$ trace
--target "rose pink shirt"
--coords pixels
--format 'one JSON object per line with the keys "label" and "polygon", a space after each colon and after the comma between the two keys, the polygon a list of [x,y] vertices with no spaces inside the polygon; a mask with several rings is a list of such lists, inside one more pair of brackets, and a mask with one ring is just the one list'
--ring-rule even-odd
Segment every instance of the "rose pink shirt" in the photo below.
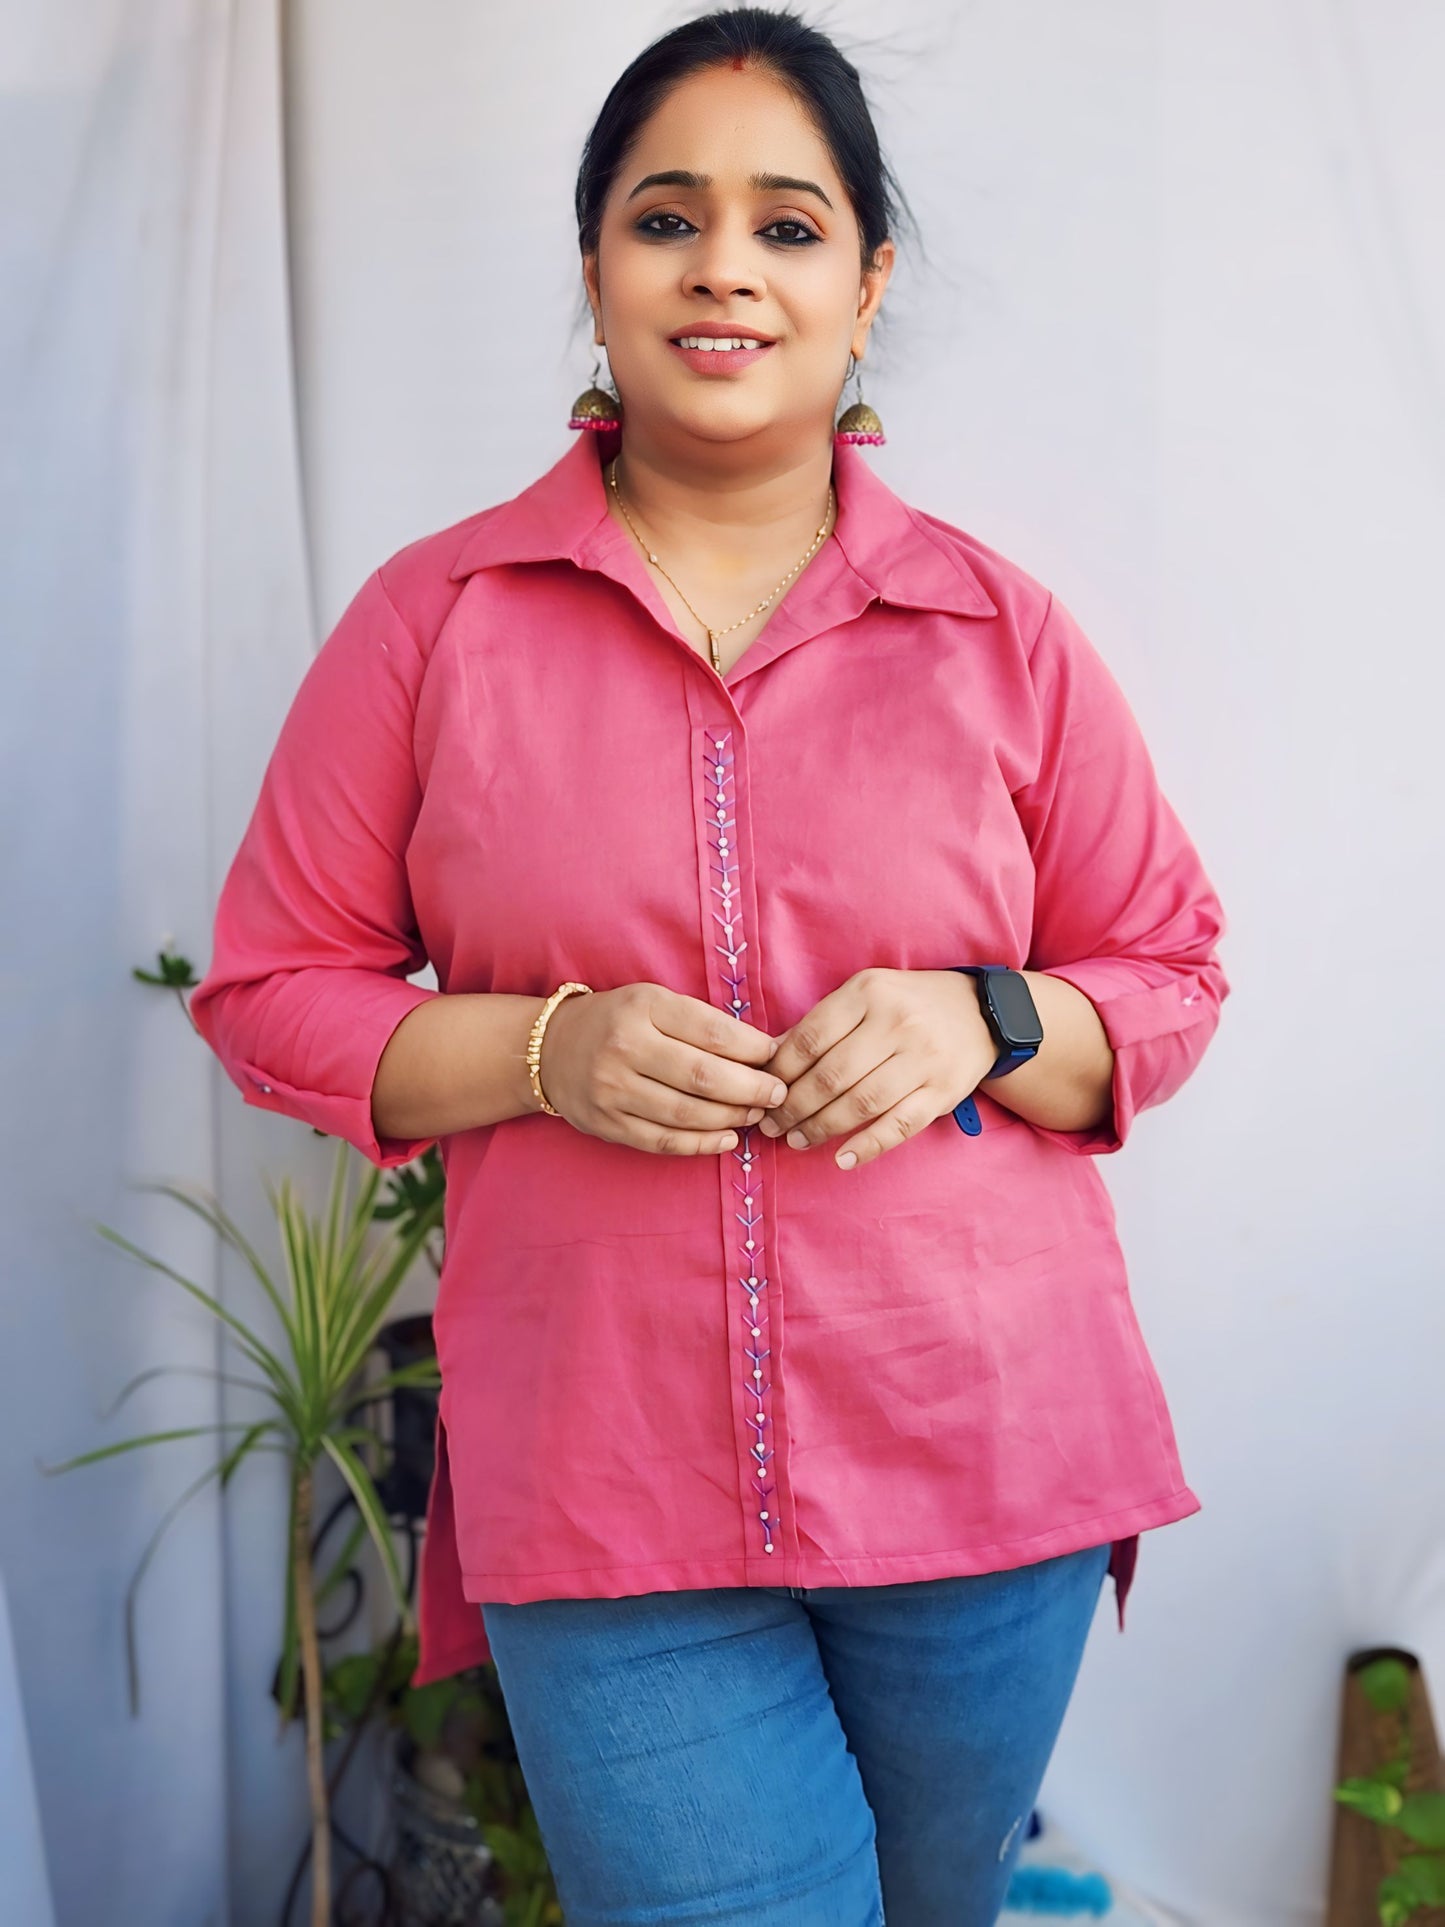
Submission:
{"label": "rose pink shirt", "polygon": [[[567,977],[604,989],[646,979],[705,1000],[777,1035],[856,970],[1002,963],[1066,977],[1096,1004],[1114,1052],[1110,1120],[1072,1133],[1027,1124],[979,1087],[977,1137],[946,1113],[904,1145],[853,1171],[748,1130],[720,1157],[667,1157],[608,1142],[540,1112],[445,1137],[445,1256],[434,1321],[442,1385],[420,1599],[420,1684],[489,1656],[479,1603],[747,1585],[878,1585],[1004,1569],[1110,1541],[1120,1628],[1140,1532],[1194,1514],[1163,1395],[1137,1322],[1100,1159],[1187,1079],[1215,1031],[1229,985],[1216,953],[1222,910],[1112,673],[1056,596],[975,537],[903,503],[850,444],[836,448],[837,526],[724,677],[680,636],[634,543],[607,513],[601,465],[618,445],[615,430],[584,436],[519,495],[403,548],[364,582],[302,680],[217,907],[211,970],[190,1001],[197,1024],[247,1101],[339,1135],[383,1167],[411,1160],[429,1140],[377,1140],[369,1100],[381,1051],[406,1013],[443,991],[546,994]],[[441,992],[406,981],[431,960]]]}

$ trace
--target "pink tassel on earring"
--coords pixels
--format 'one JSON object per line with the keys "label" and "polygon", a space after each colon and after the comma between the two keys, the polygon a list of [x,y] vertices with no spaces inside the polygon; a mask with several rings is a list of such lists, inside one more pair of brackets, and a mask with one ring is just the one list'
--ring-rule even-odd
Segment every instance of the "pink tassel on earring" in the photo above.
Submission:
{"label": "pink tassel on earring", "polygon": [[871,406],[860,401],[847,408],[839,418],[835,430],[835,442],[880,445],[886,441],[880,418]]}
{"label": "pink tassel on earring", "polygon": [[603,389],[593,386],[584,391],[573,404],[573,411],[568,423],[569,429],[599,432],[617,425],[620,420],[620,410],[614,398]]}

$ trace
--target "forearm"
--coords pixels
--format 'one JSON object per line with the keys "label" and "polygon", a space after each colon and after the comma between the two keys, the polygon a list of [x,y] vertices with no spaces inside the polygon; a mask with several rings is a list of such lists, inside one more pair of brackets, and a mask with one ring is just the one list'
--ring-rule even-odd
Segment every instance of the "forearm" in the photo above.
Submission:
{"label": "forearm", "polygon": [[382,1053],[372,1089],[372,1117],[378,1138],[440,1137],[537,1111],[526,1063],[526,1046],[530,1029],[545,1000],[538,996],[501,993],[458,993],[433,997],[402,1018]]}
{"label": "forearm", "polygon": [[[1030,1123],[1057,1130],[1086,1130],[1107,1120],[1111,1109],[1114,1054],[1093,1002],[1072,983],[1044,972],[1023,971],[1040,1017],[1044,1038],[1036,1056],[999,1078],[987,1079],[977,1088]],[[977,980],[964,976],[959,981],[974,985]]]}
{"label": "forearm", "polygon": [[[434,997],[410,1012],[395,1029],[378,1064],[372,1095],[373,1124],[379,1138],[439,1137],[532,1113],[537,1109],[526,1067],[526,1040],[544,999],[505,993],[460,993]],[[1093,1002],[1068,981],[1044,972],[1024,971],[1046,1035],[1036,1056],[1001,1078],[985,1080],[978,1088],[1028,1122],[1060,1130],[1087,1129],[1107,1119],[1112,1100],[1113,1053]],[[960,976],[957,981],[977,1000],[976,979]]]}

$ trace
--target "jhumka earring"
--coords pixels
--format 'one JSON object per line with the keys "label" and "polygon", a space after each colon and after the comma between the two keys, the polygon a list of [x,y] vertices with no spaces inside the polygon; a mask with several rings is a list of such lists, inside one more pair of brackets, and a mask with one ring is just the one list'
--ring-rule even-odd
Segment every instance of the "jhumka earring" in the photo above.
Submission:
{"label": "jhumka earring", "polygon": [[619,424],[622,414],[620,396],[597,385],[599,370],[599,359],[594,351],[591,385],[579,395],[573,405],[568,427],[574,430],[601,431]]}
{"label": "jhumka earring", "polygon": [[843,411],[835,424],[835,442],[882,445],[886,440],[879,415],[862,399],[861,381],[858,359],[850,354],[851,369],[849,378],[855,381],[858,399]]}

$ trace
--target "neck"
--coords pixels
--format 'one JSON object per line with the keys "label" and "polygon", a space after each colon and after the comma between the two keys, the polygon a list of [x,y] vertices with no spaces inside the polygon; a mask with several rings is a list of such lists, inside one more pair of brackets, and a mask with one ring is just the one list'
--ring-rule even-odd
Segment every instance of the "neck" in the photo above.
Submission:
{"label": "neck", "polygon": [[616,473],[617,486],[631,513],[659,540],[682,552],[705,549],[720,557],[734,555],[741,561],[796,538],[804,547],[826,516],[833,461],[831,436],[814,445],[792,450],[762,465],[710,461],[665,449],[631,427],[621,437]]}

